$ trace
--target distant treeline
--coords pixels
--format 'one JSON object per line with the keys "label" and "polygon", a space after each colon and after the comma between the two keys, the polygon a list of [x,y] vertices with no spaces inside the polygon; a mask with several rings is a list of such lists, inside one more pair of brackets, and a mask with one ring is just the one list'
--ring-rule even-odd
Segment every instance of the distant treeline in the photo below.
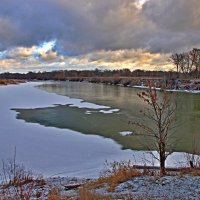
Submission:
{"label": "distant treeline", "polygon": [[[64,70],[48,72],[29,72],[24,74],[22,73],[4,73],[0,74],[0,78],[9,79],[16,79],[37,80],[67,80],[76,81],[76,79],[80,81],[81,79],[86,80],[90,78],[117,78],[115,79],[122,78],[132,78],[136,77],[140,78],[144,78],[161,79],[165,78],[166,79],[176,79],[177,77],[177,72],[169,71],[170,72],[160,71],[148,71],[140,70],[130,71],[129,69],[113,70],[102,70],[97,69],[93,70],[84,70],[80,71],[76,70]],[[181,72],[180,74],[179,72],[179,77],[182,76]]]}

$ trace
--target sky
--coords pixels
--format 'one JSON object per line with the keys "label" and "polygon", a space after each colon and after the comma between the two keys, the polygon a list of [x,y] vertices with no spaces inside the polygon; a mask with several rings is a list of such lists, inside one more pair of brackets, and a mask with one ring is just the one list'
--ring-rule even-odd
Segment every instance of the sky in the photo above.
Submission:
{"label": "sky", "polygon": [[184,52],[194,48],[200,48],[200,0],[0,0],[0,72],[20,72],[61,70],[65,69],[69,70],[101,69],[119,69],[128,68],[131,70],[139,69],[150,70],[171,70],[175,67],[169,63],[169,58],[172,53]]}

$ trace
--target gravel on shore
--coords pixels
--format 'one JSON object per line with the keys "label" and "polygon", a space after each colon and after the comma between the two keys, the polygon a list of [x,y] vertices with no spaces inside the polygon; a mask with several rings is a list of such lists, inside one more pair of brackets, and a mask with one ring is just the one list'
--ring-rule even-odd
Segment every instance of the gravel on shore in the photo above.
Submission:
{"label": "gravel on shore", "polygon": [[[118,185],[113,192],[108,192],[108,188],[105,184],[103,187],[93,190],[96,194],[97,193],[101,195],[106,195],[113,196],[114,200],[116,196],[120,199],[126,199],[126,197],[135,199],[140,198],[144,199],[169,200],[200,200],[200,176],[184,175],[177,175],[173,176],[166,176],[162,177],[148,176],[143,176],[135,177],[132,179]],[[72,178],[74,179],[55,177],[57,178],[52,178],[47,181],[51,186],[58,188],[61,194],[75,197],[78,193],[78,189],[85,183],[89,181],[88,179],[80,179]],[[73,188],[68,190],[67,186],[72,186],[76,186]]]}
{"label": "gravel on shore", "polygon": [[[100,195],[108,195],[114,199],[126,200],[137,199],[143,200],[147,199],[166,200],[200,200],[200,176],[186,175],[176,175],[172,176],[166,176],[162,177],[150,176],[141,176],[135,177],[125,182],[118,184],[113,192],[108,192],[108,187],[105,183],[102,187],[96,189],[92,189],[92,193],[93,192]],[[52,189],[56,189],[62,196],[68,196],[68,199],[74,200],[77,199],[80,187],[92,180],[86,179],[73,178],[65,177],[54,177],[45,179],[45,186],[36,186],[33,190],[32,200],[43,200],[47,198],[48,194]],[[38,192],[39,192],[43,195],[38,198],[37,196]],[[10,191],[16,191],[11,188]]]}

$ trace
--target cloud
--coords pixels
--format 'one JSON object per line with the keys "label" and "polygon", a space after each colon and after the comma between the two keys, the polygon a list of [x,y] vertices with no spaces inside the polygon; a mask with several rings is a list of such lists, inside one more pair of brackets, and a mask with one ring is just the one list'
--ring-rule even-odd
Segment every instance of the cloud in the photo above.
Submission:
{"label": "cloud", "polygon": [[0,52],[1,57],[3,58],[7,57],[5,58],[23,59],[30,57],[46,57],[46,58],[50,57],[54,57],[58,54],[52,50],[54,49],[54,48],[56,44],[56,40],[52,40],[50,41],[41,43],[40,45],[36,46],[35,45],[31,47],[17,47],[9,49],[5,51]]}
{"label": "cloud", "polygon": [[34,46],[30,48],[20,47],[11,49],[4,53],[4,57],[5,56],[9,58],[17,58],[15,59],[26,58],[32,56],[36,50],[36,47]]}
{"label": "cloud", "polygon": [[160,51],[167,52],[183,48],[187,45],[192,47],[199,39],[199,33],[200,29],[199,14],[200,2],[197,0],[150,0],[144,3],[143,7],[137,5],[139,1],[135,0],[76,0],[72,1],[68,0],[14,0],[1,0],[0,15],[0,22],[5,28],[0,33],[2,39],[1,46],[5,48],[16,45],[25,46],[38,45],[41,41],[50,40],[54,38],[58,40],[58,50],[70,55],[85,53],[94,50],[106,49],[107,50],[127,49],[148,48],[151,52],[156,52]]}
{"label": "cloud", "polygon": [[19,71],[23,72],[23,70],[27,71],[34,70],[34,71],[38,69],[38,68],[42,66],[41,70],[45,64],[45,67],[47,71],[48,69],[46,66],[50,66],[51,61],[56,62],[61,62],[63,58],[63,56],[57,54],[57,52],[53,50],[57,42],[54,40],[52,40],[48,42],[44,42],[37,46],[27,47],[19,47],[11,48],[7,50],[0,52],[0,71]]}
{"label": "cloud", "polygon": [[57,52],[49,51],[46,53],[42,53],[40,54],[40,58],[44,60],[49,61],[53,60],[57,58]]}
{"label": "cloud", "polygon": [[194,47],[200,47],[200,0],[166,0],[167,1],[161,0],[149,0],[144,6],[142,10],[142,14],[150,21],[154,24],[156,28],[155,35],[149,40],[150,50],[159,52],[160,51],[168,52],[185,51]]}
{"label": "cloud", "polygon": [[104,66],[106,68],[114,69],[118,68],[119,69],[128,68],[132,70],[139,69],[149,70],[149,69],[153,70],[157,69],[158,70],[171,70],[172,66],[167,62],[167,58],[169,57],[169,54],[150,53],[141,49],[137,50],[131,49],[124,49],[126,50],[107,51],[103,50],[94,52],[89,54],[87,54],[78,59],[80,62],[84,62],[81,60],[88,61],[86,62],[94,65],[100,67]]}
{"label": "cloud", "polygon": [[28,71],[49,71],[54,69],[61,70],[67,69],[70,70],[74,69],[81,70],[85,69],[85,70],[97,68],[102,69],[119,69],[128,68],[132,70],[140,69],[149,70],[171,70],[172,66],[167,62],[168,54],[151,53],[140,49],[136,50],[132,49],[113,50],[97,50],[90,53],[80,55],[76,56],[72,56],[58,55],[57,52],[50,50],[46,52],[44,51],[37,55],[37,57],[35,53],[38,48],[37,45],[29,48],[24,48],[20,47],[7,52],[5,57],[0,60],[1,71],[7,71],[9,68],[9,71],[27,72]]}
{"label": "cloud", "polygon": [[159,0],[152,0],[147,2],[143,8],[143,13],[147,16],[149,20],[151,20],[156,24],[163,29],[170,31],[179,32],[199,30],[200,24],[199,18],[200,16],[200,4],[199,0],[189,0],[191,1],[183,0],[165,0],[167,1]]}
{"label": "cloud", "polygon": [[[15,23],[10,20],[9,17],[3,17],[0,15],[0,46],[0,50],[6,49],[8,47],[13,45],[13,41],[18,39],[24,35],[20,33],[20,29],[15,25]],[[17,40],[16,43],[14,44],[17,44]]]}
{"label": "cloud", "polygon": [[[149,62],[147,54],[152,55],[167,55],[173,52],[185,51],[194,47],[200,47],[200,0],[194,0],[115,0],[31,0],[1,0],[0,13],[0,59],[7,59],[16,60],[16,63],[27,62],[34,59],[41,64],[52,62],[59,62],[63,63],[61,57],[70,58],[69,67],[72,60],[85,57],[82,61],[88,60],[88,66],[91,67],[101,61],[110,65],[113,63],[135,62],[130,57],[130,52],[134,52],[135,57],[138,51],[144,57],[144,52],[146,52],[147,62],[138,62],[145,65],[148,63],[154,62],[156,66],[166,65],[166,61],[162,59],[153,59]],[[40,43],[46,41],[51,47],[51,42],[56,41],[56,45],[45,52],[38,53],[39,49],[44,49]],[[132,66],[138,65],[137,60],[135,64],[133,63]],[[33,52],[37,52],[37,57]]]}

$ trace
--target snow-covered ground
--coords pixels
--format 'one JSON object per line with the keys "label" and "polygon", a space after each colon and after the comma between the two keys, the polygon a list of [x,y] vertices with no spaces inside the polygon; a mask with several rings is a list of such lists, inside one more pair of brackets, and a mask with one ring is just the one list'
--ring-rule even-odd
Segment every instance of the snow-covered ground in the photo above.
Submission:
{"label": "snow-covered ground", "polygon": [[[193,89],[189,90],[183,89],[178,90],[174,89],[167,89],[167,91],[172,92],[180,92],[187,93],[196,94],[200,94],[200,90],[191,90]],[[133,88],[144,89],[148,89],[148,86],[132,86]],[[157,90],[161,90],[161,88],[154,88]]]}
{"label": "snow-covered ground", "polygon": [[171,200],[175,200],[173,199],[180,200],[199,200],[200,198],[200,176],[182,175],[183,176],[177,175],[175,176],[166,176],[162,177],[150,176],[143,176],[135,177],[130,180],[127,181],[120,184],[116,187],[114,192],[110,193],[111,192],[107,192],[108,187],[107,189],[105,186],[96,190],[96,192],[100,193],[101,194],[120,195],[124,197],[124,196],[135,197],[132,199],[146,199],[167,200],[165,199]]}
{"label": "snow-covered ground", "polygon": [[[0,160],[5,160],[13,157],[15,146],[17,150],[17,161],[24,164],[29,169],[47,176],[59,175],[63,176],[80,177],[94,177],[98,176],[99,172],[103,167],[105,161],[122,160],[131,160],[136,161],[138,165],[150,156],[148,155],[144,158],[144,152],[136,152],[129,150],[121,150],[120,146],[110,139],[106,139],[99,136],[89,136],[70,130],[47,127],[42,126],[38,124],[29,123],[16,119],[16,112],[11,110],[13,108],[33,108],[54,106],[54,104],[71,104],[77,107],[83,107],[97,109],[109,108],[89,103],[85,103],[78,99],[73,99],[55,94],[46,92],[35,88],[35,86],[42,83],[35,82],[17,85],[0,86],[0,112],[1,116],[0,123]],[[184,159],[183,154],[179,153],[175,153],[167,160],[167,164],[171,166],[177,164],[177,160],[180,161]]]}

